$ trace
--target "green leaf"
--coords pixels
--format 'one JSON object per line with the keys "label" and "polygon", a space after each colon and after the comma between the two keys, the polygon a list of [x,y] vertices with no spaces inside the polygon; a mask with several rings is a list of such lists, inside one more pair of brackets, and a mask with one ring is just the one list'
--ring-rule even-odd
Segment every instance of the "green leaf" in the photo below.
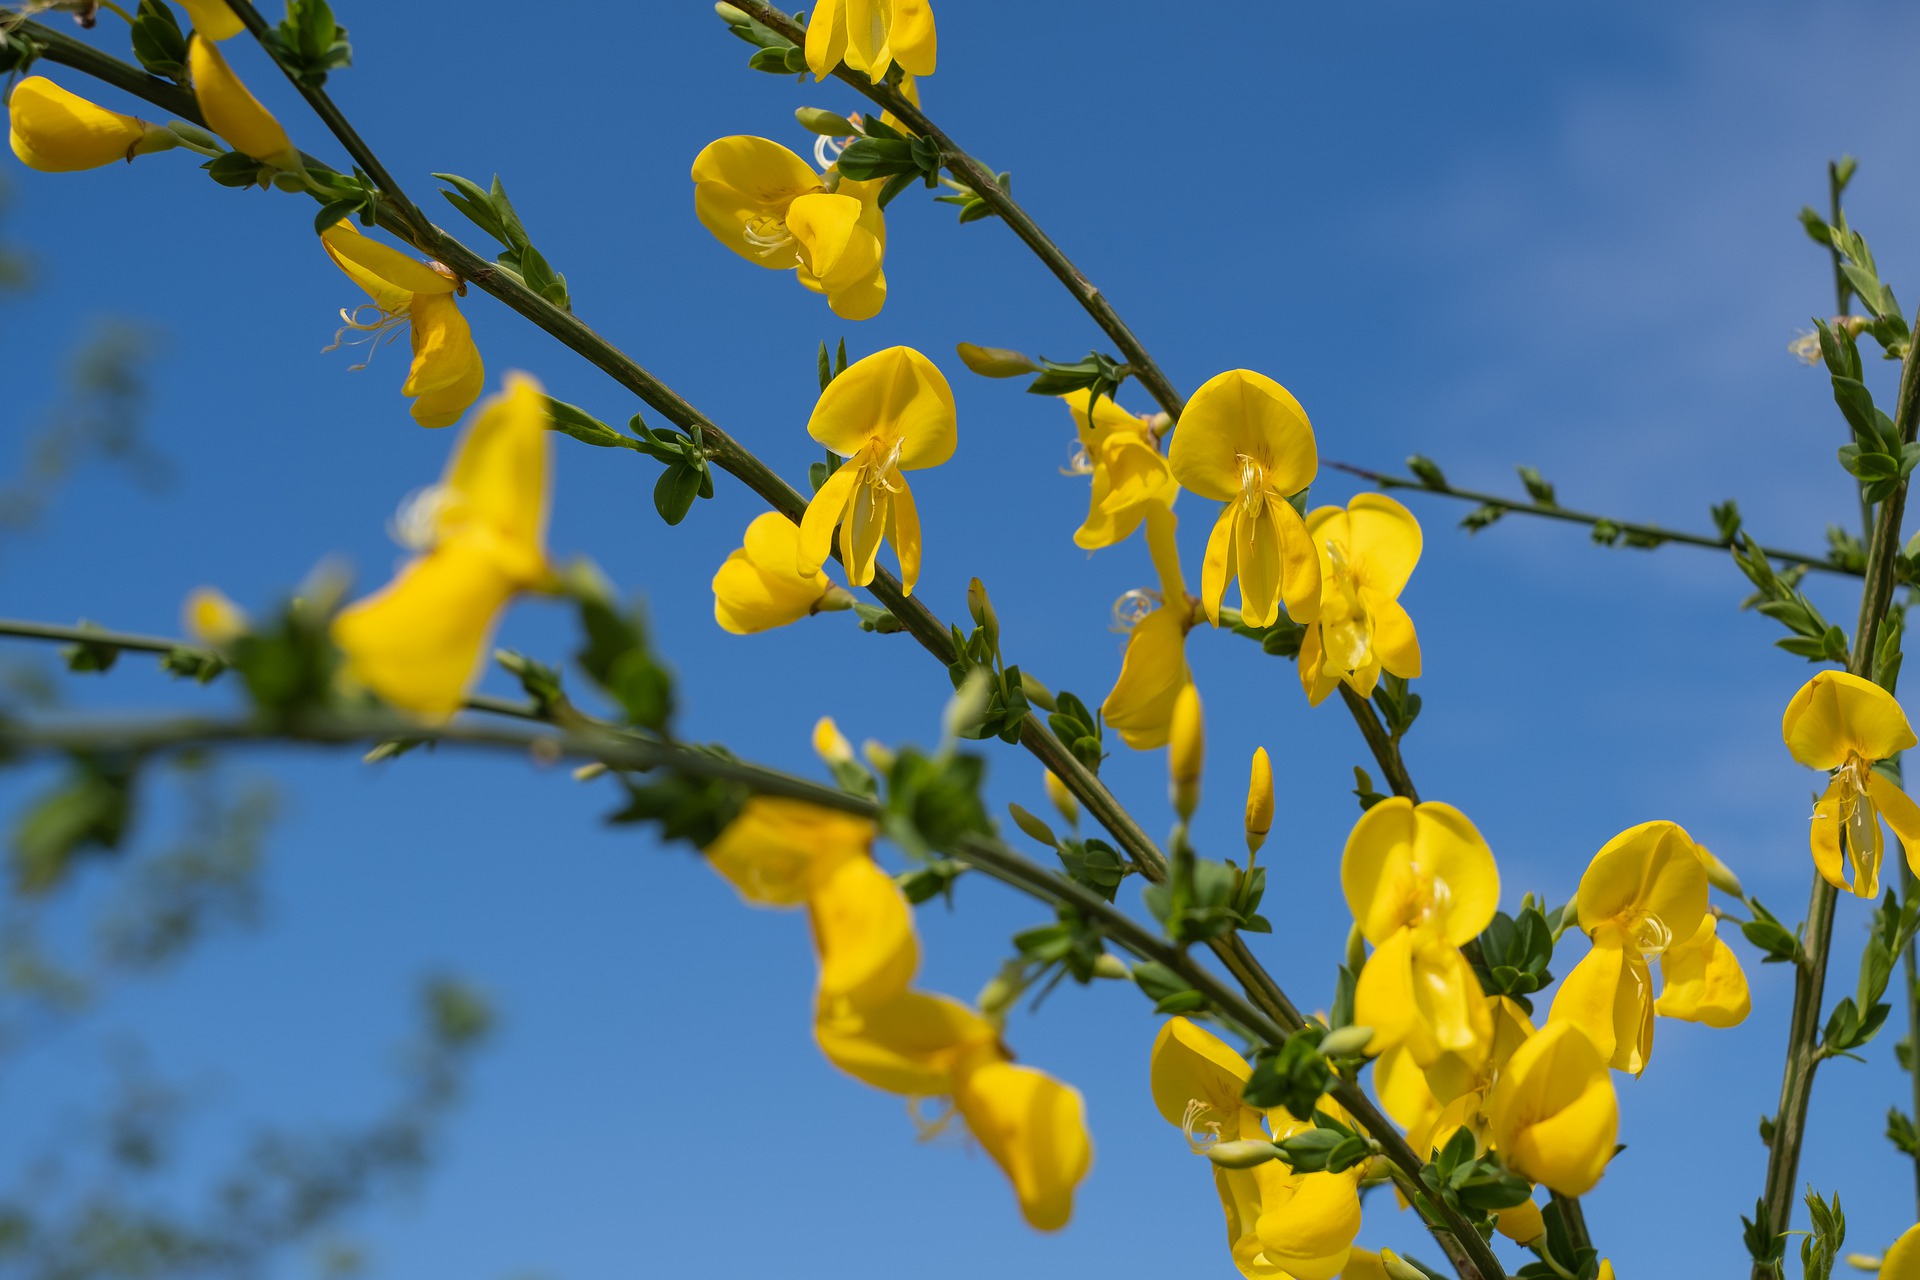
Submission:
{"label": "green leaf", "polygon": [[668,525],[676,525],[684,519],[700,492],[704,471],[682,463],[675,463],[664,470],[656,483],[653,493],[654,503],[659,514]]}

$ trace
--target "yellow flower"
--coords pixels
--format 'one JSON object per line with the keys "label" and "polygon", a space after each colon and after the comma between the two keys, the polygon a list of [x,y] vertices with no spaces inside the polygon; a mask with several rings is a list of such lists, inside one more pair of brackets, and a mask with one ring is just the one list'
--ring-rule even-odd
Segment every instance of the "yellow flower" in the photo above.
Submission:
{"label": "yellow flower", "polygon": [[866,320],[877,314],[885,303],[886,285],[882,267],[885,244],[884,216],[877,201],[885,180],[856,181],[842,178],[834,189],[799,156],[771,140],[749,136],[732,136],[715,141],[702,151],[693,164],[697,218],[724,245],[755,264],[775,270],[796,269],[801,284],[826,296],[833,313],[847,320]]}
{"label": "yellow flower", "polygon": [[881,1089],[918,1098],[950,1097],[956,1112],[1011,1181],[1027,1221],[1040,1230],[1055,1230],[1068,1222],[1075,1188],[1090,1166],[1091,1152],[1080,1093],[1042,1072],[1009,1062],[991,1023],[955,1000],[909,989],[871,1009],[858,1009],[851,1000],[822,998],[816,1017],[816,1038],[829,1060],[858,1079]]}
{"label": "yellow flower", "polygon": [[415,398],[410,412],[419,425],[433,429],[454,424],[484,389],[484,365],[454,298],[459,282],[434,267],[363,235],[343,220],[320,234],[324,248],[338,267],[369,294],[378,319],[360,320],[359,309],[341,312],[346,328],[368,334],[374,343],[401,326],[409,327],[413,360],[401,394]]}
{"label": "yellow flower", "polygon": [[1318,619],[1321,591],[1318,557],[1303,520],[1287,499],[1309,487],[1317,472],[1317,451],[1306,413],[1290,393],[1269,377],[1236,369],[1209,379],[1194,395],[1178,423],[1168,460],[1179,485],[1201,496],[1226,503],[1210,537],[1203,568],[1202,601],[1209,620],[1217,626],[1227,582],[1239,578],[1244,623],[1262,628],[1276,622],[1283,602],[1293,622],[1308,623]]}
{"label": "yellow flower", "polygon": [[1888,1250],[1882,1260],[1879,1272],[1881,1280],[1920,1280],[1920,1224],[1906,1230]]}
{"label": "yellow flower", "polygon": [[1373,805],[1355,825],[1343,854],[1341,873],[1344,895],[1362,933],[1377,948],[1359,975],[1355,996],[1355,1023],[1375,1030],[1369,1051],[1380,1054],[1404,1044],[1422,1070],[1432,1070],[1449,1054],[1476,1071],[1490,1053],[1493,1028],[1477,978],[1459,948],[1490,924],[1498,901],[1499,877],[1492,853],[1470,821],[1453,806],[1432,802],[1416,805],[1400,796]]}
{"label": "yellow flower", "polygon": [[1311,511],[1304,522],[1319,554],[1322,587],[1319,621],[1307,627],[1298,656],[1299,674],[1311,705],[1318,705],[1343,679],[1361,696],[1370,696],[1382,670],[1410,680],[1421,673],[1419,643],[1412,621],[1397,600],[1420,556],[1421,531],[1411,512],[1392,499],[1375,493],[1354,496],[1346,509],[1330,506]]}
{"label": "yellow flower", "polygon": [[1272,825],[1274,813],[1273,775],[1270,759],[1264,746],[1255,749],[1252,759],[1244,825],[1251,866],[1251,859],[1263,845]]}
{"label": "yellow flower", "polygon": [[1528,1246],[1545,1235],[1546,1230],[1542,1213],[1539,1206],[1530,1199],[1517,1206],[1496,1212],[1494,1216],[1496,1230],[1523,1247]]}
{"label": "yellow flower", "polygon": [[831,717],[823,716],[816,722],[811,739],[813,748],[822,761],[830,766],[836,766],[853,763],[854,758],[852,746]]}
{"label": "yellow flower", "polygon": [[1489,1124],[1486,1102],[1499,1073],[1517,1048],[1535,1033],[1526,1011],[1510,997],[1481,997],[1491,1031],[1485,1055],[1441,1054],[1430,1067],[1423,1068],[1404,1044],[1381,1053],[1374,1066],[1375,1087],[1383,1108],[1407,1133],[1409,1144],[1422,1155],[1444,1146],[1457,1130],[1465,1128],[1475,1137],[1477,1147],[1485,1148]]}
{"label": "yellow flower", "polygon": [[220,41],[230,38],[244,29],[243,23],[224,0],[180,0],[181,5],[187,12],[194,28],[199,34],[212,41]]}
{"label": "yellow flower", "polygon": [[1075,418],[1079,448],[1074,461],[1074,471],[1092,475],[1089,515],[1074,536],[1075,544],[1088,551],[1111,546],[1129,537],[1155,507],[1172,508],[1179,488],[1147,422],[1122,410],[1105,396],[1094,407],[1090,419],[1086,408],[1092,392],[1083,389],[1062,396]]}
{"label": "yellow flower", "polygon": [[1494,1144],[1508,1169],[1564,1195],[1579,1196],[1589,1191],[1599,1180],[1614,1151],[1618,1126],[1618,1103],[1605,1061],[1579,1026],[1551,1021],[1516,1050],[1494,1087],[1489,1103]]}
{"label": "yellow flower", "polygon": [[[1161,583],[1156,607],[1132,623],[1119,677],[1101,709],[1105,721],[1132,750],[1149,750],[1168,744],[1173,710],[1179,692],[1192,681],[1184,650],[1185,639],[1195,620],[1179,565],[1175,535],[1177,519],[1169,509],[1155,505],[1146,514],[1147,542]],[[1125,599],[1153,598],[1150,593],[1132,593]]]}
{"label": "yellow flower", "polygon": [[741,547],[733,550],[712,579],[715,619],[724,630],[736,634],[750,634],[784,626],[819,611],[823,601],[836,590],[822,571],[803,576],[795,570],[799,552],[800,530],[785,514],[768,511],[756,517],[749,525]]}
{"label": "yellow flower", "polygon": [[189,594],[183,608],[184,627],[194,639],[216,648],[224,647],[248,632],[250,620],[242,609],[215,587],[199,587]]}
{"label": "yellow flower", "polygon": [[703,851],[708,861],[750,904],[787,907],[803,904],[827,872],[848,859],[869,857],[876,831],[873,822],[794,799],[768,796],[750,797],[739,813]]}
{"label": "yellow flower", "polygon": [[[1236,1266],[1244,1276],[1300,1280],[1330,1280],[1346,1266],[1360,1225],[1358,1188],[1361,1166],[1339,1173],[1294,1173],[1282,1162],[1272,1161],[1241,1170],[1212,1167],[1227,1224],[1230,1250]],[[1279,1109],[1265,1114],[1243,1103],[1240,1092],[1252,1072],[1246,1061],[1212,1034],[1177,1016],[1162,1026],[1151,1052],[1150,1083],[1155,1103],[1163,1118],[1181,1128],[1191,1149],[1201,1153],[1220,1141],[1283,1139],[1309,1127]]]}
{"label": "yellow flower", "polygon": [[419,553],[385,589],[345,609],[333,623],[333,639],[345,655],[349,674],[391,704],[436,719],[455,713],[478,675],[497,614],[517,593],[547,589],[552,577],[543,547],[549,497],[550,444],[545,398],[537,381],[523,374],[509,374],[504,391],[486,404],[458,443],[441,483],[411,499],[401,518],[402,535]]}
{"label": "yellow flower", "polygon": [[873,1008],[903,993],[918,967],[919,951],[909,904],[893,879],[868,856],[847,857],[821,870],[809,896],[808,909],[820,965],[819,988],[822,998],[840,1000],[855,1008]]}
{"label": "yellow flower", "polygon": [[1920,808],[1895,784],[1871,767],[1917,744],[1915,735],[1897,701],[1883,689],[1860,677],[1837,671],[1821,671],[1795,694],[1783,717],[1783,738],[1795,760],[1808,767],[1832,772],[1831,782],[1815,807],[1809,839],[1818,872],[1836,887],[1870,899],[1877,896],[1883,849],[1882,818],[1900,839],[1910,867],[1920,872]]}
{"label": "yellow flower", "polygon": [[300,170],[304,164],[281,125],[251,94],[228,65],[211,39],[197,33],[189,39],[189,67],[198,104],[209,126],[234,149],[272,167],[285,170]]}
{"label": "yellow flower", "polygon": [[[1574,901],[1580,925],[1592,938],[1592,949],[1564,979],[1552,1005],[1549,1019],[1576,1023],[1612,1067],[1640,1074],[1650,1058],[1655,1012],[1726,1027],[1744,1018],[1748,1004],[1745,979],[1732,952],[1717,938],[1708,912],[1709,878],[1700,851],[1685,830],[1670,822],[1648,822],[1620,833],[1597,853],[1582,878]],[[1648,960],[1659,958],[1673,998],[1658,1009]]]}
{"label": "yellow flower", "polygon": [[921,560],[921,528],[916,506],[902,471],[941,465],[951,457],[957,444],[955,403],[947,381],[929,359],[911,348],[900,346],[882,350],[851,365],[823,390],[807,427],[810,436],[848,460],[825,481],[810,503],[801,522],[796,570],[801,576],[817,572],[830,554],[836,524],[842,561],[852,585],[863,586],[873,581],[878,550],[883,539],[892,543],[899,560],[903,593],[910,595],[918,577]]}
{"label": "yellow flower", "polygon": [[926,0],[820,0],[808,22],[805,39],[805,58],[817,79],[825,79],[843,60],[850,69],[867,73],[873,84],[881,84],[894,62],[914,77],[934,74],[937,57],[937,35],[932,11]]}
{"label": "yellow flower", "polygon": [[178,138],[167,128],[105,109],[62,88],[42,76],[30,76],[19,81],[8,98],[11,146],[16,156],[30,168],[47,172],[72,172],[100,167],[178,146]]}

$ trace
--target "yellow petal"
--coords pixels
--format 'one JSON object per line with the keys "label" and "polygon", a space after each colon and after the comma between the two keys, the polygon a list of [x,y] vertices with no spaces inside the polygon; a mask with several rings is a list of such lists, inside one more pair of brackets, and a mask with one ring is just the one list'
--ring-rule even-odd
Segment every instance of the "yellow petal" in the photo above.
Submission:
{"label": "yellow petal", "polygon": [[939,1097],[953,1092],[953,1068],[958,1057],[972,1046],[994,1043],[995,1029],[969,1007],[947,997],[909,990],[880,1005],[862,1010],[843,1000],[821,1000],[816,1013],[815,1037],[825,1056],[838,1068],[876,1088],[911,1097]]}
{"label": "yellow petal", "polygon": [[1297,623],[1311,623],[1319,618],[1322,601],[1322,581],[1318,558],[1301,517],[1289,503],[1275,499],[1267,505],[1275,529],[1281,572],[1280,593],[1290,618]]}
{"label": "yellow petal", "polygon": [[1611,922],[1626,928],[1630,945],[1653,954],[1671,943],[1693,937],[1706,913],[1711,889],[1706,870],[1687,831],[1672,822],[1656,821],[1637,825],[1615,836],[1594,856],[1580,882],[1575,901],[1581,928],[1591,931]]}
{"label": "yellow petal", "polygon": [[519,587],[482,543],[458,538],[409,563],[387,588],[345,609],[332,623],[333,640],[343,653],[350,676],[391,704],[435,720],[457,712],[481,669],[486,646],[498,614]]}
{"label": "yellow petal", "polygon": [[785,797],[756,796],[749,799],[739,813],[703,851],[711,866],[730,882],[748,903],[788,908],[805,902],[818,884],[843,862],[858,860],[872,866],[870,853],[876,830],[870,821]]}
{"label": "yellow petal", "polygon": [[39,76],[27,76],[14,87],[8,99],[11,149],[27,167],[46,172],[73,172],[131,160],[134,155],[175,145],[176,139],[164,129],[133,117],[107,110]]}
{"label": "yellow petal", "polygon": [[1653,1009],[1657,1015],[1700,1023],[1717,1028],[1732,1027],[1745,1019],[1751,1008],[1749,987],[1736,955],[1717,935],[1715,918],[1707,916],[1695,937],[1668,950],[1661,956],[1662,992]]}
{"label": "yellow petal", "polygon": [[1920,806],[1892,781],[1877,772],[1868,771],[1866,784],[1869,796],[1883,819],[1899,839],[1910,868],[1916,868],[1916,874],[1920,874]]}
{"label": "yellow petal", "polygon": [[1839,812],[1842,780],[1836,776],[1816,803],[1810,824],[1810,848],[1817,872],[1836,888],[1853,893],[1853,885],[1846,874]]}
{"label": "yellow petal", "polygon": [[1373,624],[1372,651],[1383,668],[1393,674],[1409,680],[1422,675],[1421,657],[1418,638],[1411,618],[1398,602],[1368,591],[1362,594]]}
{"label": "yellow petal", "polygon": [[426,391],[415,398],[409,414],[419,426],[432,429],[454,425],[485,390],[485,370],[476,349],[472,349],[471,359],[460,360],[454,366],[458,375],[445,385]]}
{"label": "yellow petal", "polygon": [[808,906],[820,962],[819,985],[823,998],[845,1002],[854,1009],[872,1008],[903,993],[918,967],[919,953],[911,909],[891,877],[868,857],[847,857],[816,878]]}
{"label": "yellow petal", "polygon": [[785,219],[796,240],[802,263],[829,294],[870,276],[880,268],[882,250],[873,235],[860,225],[863,209],[860,200],[847,195],[825,192],[801,195],[791,202]]}
{"label": "yellow petal", "polygon": [[1920,1224],[1907,1229],[1887,1251],[1883,1257],[1879,1273],[1880,1280],[1920,1280]]}
{"label": "yellow petal", "polygon": [[1297,660],[1298,674],[1311,706],[1317,706],[1339,686],[1341,680],[1339,675],[1327,672],[1324,665],[1324,644],[1322,636],[1322,624],[1317,623],[1306,626]]}
{"label": "yellow petal", "polygon": [[1163,607],[1153,611],[1136,623],[1129,637],[1119,678],[1101,708],[1106,723],[1133,750],[1149,750],[1168,744],[1174,704],[1181,689],[1190,683],[1190,673],[1184,653],[1185,629],[1178,610]]}
{"label": "yellow petal", "polygon": [[1418,562],[1422,547],[1422,532],[1415,517],[1401,504],[1384,494],[1366,493],[1356,495],[1348,504],[1347,563],[1357,583],[1364,589],[1378,592],[1390,599],[1397,598]]}
{"label": "yellow petal", "polygon": [[1050,1231],[1064,1227],[1070,1218],[1075,1189],[1090,1167],[1092,1153],[1079,1092],[1035,1068],[1011,1064],[995,1055],[978,1054],[979,1063],[958,1073],[953,1094],[956,1108],[970,1130],[1012,1183],[1026,1221],[1036,1229]]}
{"label": "yellow petal", "polygon": [[1529,1199],[1516,1207],[1495,1212],[1495,1229],[1524,1248],[1544,1236],[1546,1230],[1542,1213],[1538,1205]]}
{"label": "yellow petal", "polygon": [[903,595],[910,596],[918,580],[922,557],[921,525],[910,486],[902,479],[892,494],[888,515],[887,539],[892,543],[899,562]]}
{"label": "yellow petal", "polygon": [[933,14],[927,0],[879,0],[891,9],[887,43],[891,58],[914,77],[933,75],[937,61],[937,36]]}
{"label": "yellow petal", "polygon": [[1272,379],[1248,370],[1234,370],[1212,377],[1195,392],[1175,429],[1168,462],[1181,486],[1202,496],[1222,501],[1237,500],[1242,493],[1242,456],[1253,457],[1266,467],[1268,488],[1283,498],[1309,487],[1317,471],[1317,451],[1307,415],[1292,395]]}
{"label": "yellow petal", "polygon": [[196,34],[189,39],[189,66],[198,103],[209,126],[233,148],[261,162],[285,169],[300,168],[299,156],[281,125],[251,94],[228,65],[212,40]]}
{"label": "yellow petal", "polygon": [[856,585],[869,584],[875,576],[878,551],[891,520],[892,496],[885,488],[869,483],[861,483],[853,493],[846,516],[840,527],[839,543],[841,558],[850,582]]}
{"label": "yellow petal", "polygon": [[192,637],[205,644],[221,648],[248,632],[249,621],[244,611],[215,587],[200,587],[190,593],[183,608],[184,627]]}
{"label": "yellow petal", "polygon": [[[851,461],[844,464],[828,478],[811,500],[803,515],[797,547],[796,572],[802,575],[816,574],[831,555],[834,531],[845,515],[860,479],[860,463]],[[854,585],[865,585],[858,578],[850,578]]]}
{"label": "yellow petal", "polygon": [[1613,1153],[1618,1131],[1618,1103],[1605,1063],[1585,1034],[1571,1023],[1552,1020],[1517,1050],[1495,1085],[1489,1101],[1493,1141],[1507,1168],[1566,1196],[1584,1195],[1596,1185]]}
{"label": "yellow petal", "polygon": [[1340,1274],[1341,1280],[1391,1280],[1380,1255],[1361,1248],[1354,1248],[1346,1267]]}
{"label": "yellow petal", "polygon": [[544,540],[548,516],[551,460],[549,417],[541,384],[524,373],[508,373],[501,393],[487,400],[455,448],[442,483],[447,496],[438,521],[442,539],[484,532],[491,540],[495,554],[520,576],[522,586],[532,586],[545,576]]}
{"label": "yellow petal", "polygon": [[1227,1119],[1242,1109],[1241,1091],[1252,1070],[1247,1062],[1219,1038],[1185,1018],[1175,1016],[1162,1025],[1156,1037],[1150,1057],[1150,1086],[1156,1106],[1167,1123],[1185,1127],[1190,1102],[1200,1102],[1212,1111],[1224,1128]]}
{"label": "yellow petal", "polygon": [[223,41],[244,30],[244,25],[225,0],[179,0],[188,14],[194,28],[199,34],[212,41]]}
{"label": "yellow petal", "polygon": [[1176,537],[1177,519],[1170,508],[1156,503],[1146,507],[1145,521],[1147,528],[1146,541],[1150,557],[1154,565],[1164,606],[1172,608],[1184,618],[1189,615],[1189,605]]}
{"label": "yellow petal", "polygon": [[418,398],[412,415],[424,427],[443,427],[456,423],[484,386],[484,366],[467,324],[451,294],[415,294],[410,310],[413,358],[408,377],[402,387],[402,394]]}
{"label": "yellow petal", "polygon": [[823,80],[840,64],[846,50],[848,34],[845,11],[845,0],[822,0],[814,8],[807,21],[804,49],[807,64],[818,80]]}
{"label": "yellow petal", "polygon": [[1890,694],[1866,679],[1840,671],[1821,671],[1796,692],[1783,716],[1782,735],[1793,758],[1807,767],[1823,770],[1837,769],[1854,752],[1871,761],[1885,759],[1916,745],[1916,738],[1900,706]]}
{"label": "yellow petal", "polygon": [[[387,299],[402,294],[453,294],[458,283],[409,255],[361,233],[348,222],[342,221],[320,233],[323,245],[338,265],[371,293],[383,309],[392,310]],[[362,275],[353,271],[354,266],[389,287],[386,296],[376,293]]]}
{"label": "yellow petal", "polygon": [[1204,555],[1202,585],[1202,604],[1209,622],[1217,628],[1220,624],[1220,613],[1227,583],[1238,575],[1234,536],[1237,519],[1237,507],[1230,504],[1221,511],[1210,534]]}
{"label": "yellow petal", "polygon": [[1272,625],[1278,618],[1281,593],[1281,539],[1273,502],[1264,502],[1252,514],[1235,507],[1234,551],[1241,594],[1241,611],[1245,625],[1259,627]]}
{"label": "yellow petal", "polygon": [[1347,1263],[1352,1244],[1361,1226],[1361,1211],[1357,1190],[1358,1168],[1347,1173],[1309,1173],[1292,1178],[1291,1194],[1266,1200],[1255,1227],[1266,1258],[1282,1266],[1296,1280],[1332,1280]]}
{"label": "yellow petal", "polygon": [[814,439],[846,457],[857,454],[872,441],[899,441],[898,469],[909,470],[939,465],[951,458],[957,443],[957,419],[951,388],[934,363],[914,349],[897,345],[857,361],[832,381],[817,402],[807,429]]}
{"label": "yellow petal", "polygon": [[735,136],[718,139],[702,150],[692,166],[697,219],[724,245],[750,262],[772,269],[791,269],[800,263],[797,243],[789,237],[784,221],[789,207],[797,197],[824,190],[820,177],[800,156],[767,138]]}
{"label": "yellow petal", "polygon": [[1650,970],[1639,952],[1625,945],[1620,931],[1608,926],[1594,936],[1592,948],[1566,976],[1554,998],[1549,1015],[1549,1023],[1565,1023],[1578,1027],[1593,1047],[1613,1068],[1638,1074],[1644,1070],[1651,1049],[1653,1032],[1653,997]]}
{"label": "yellow petal", "polygon": [[745,534],[742,547],[732,552],[713,579],[716,618],[724,629],[737,634],[748,634],[786,625],[809,615],[831,584],[823,572],[801,575],[795,570],[799,554],[799,529],[781,512],[765,512],[753,519]]}
{"label": "yellow petal", "polygon": [[1371,806],[1354,826],[1343,853],[1341,879],[1348,906],[1367,939],[1379,945],[1396,930],[1431,916],[1450,945],[1463,946],[1490,923],[1499,899],[1499,875],[1491,850],[1471,822],[1455,807],[1434,801],[1415,805],[1404,797],[1394,797]]}

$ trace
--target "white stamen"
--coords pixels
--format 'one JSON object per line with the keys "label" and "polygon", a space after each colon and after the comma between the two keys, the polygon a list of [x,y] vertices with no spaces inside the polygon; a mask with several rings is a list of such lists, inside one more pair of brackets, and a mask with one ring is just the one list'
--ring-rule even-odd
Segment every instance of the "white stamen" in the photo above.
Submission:
{"label": "white stamen", "polygon": [[1060,474],[1067,476],[1089,476],[1094,474],[1095,467],[1084,443],[1076,436],[1067,466],[1060,469]]}
{"label": "white stamen", "polygon": [[1152,589],[1141,588],[1128,591],[1116,599],[1112,607],[1113,624],[1111,630],[1117,633],[1129,633],[1140,622],[1163,604],[1163,598],[1159,592]]}
{"label": "white stamen", "polygon": [[[1191,1152],[1197,1155],[1204,1155],[1213,1146],[1222,1140],[1223,1135],[1219,1119],[1201,1120],[1202,1116],[1214,1115],[1213,1109],[1209,1104],[1197,1099],[1190,1099],[1182,1116],[1182,1129]],[[1212,1131],[1206,1135],[1196,1131],[1203,1129]]]}
{"label": "white stamen", "polygon": [[794,236],[783,221],[764,214],[749,220],[742,228],[742,237],[759,257],[772,257],[795,244]]}
{"label": "white stamen", "polygon": [[[379,346],[394,341],[408,325],[410,314],[406,311],[386,312],[373,303],[364,303],[350,310],[342,308],[339,313],[343,322],[332,343],[323,349],[323,354],[338,350],[343,346],[367,346],[366,358],[359,363],[351,366],[349,371],[361,371],[367,368]],[[371,312],[375,319],[362,319],[364,312]],[[345,336],[350,332],[360,335],[349,339]]]}
{"label": "white stamen", "polygon": [[416,490],[403,499],[389,526],[390,537],[399,545],[417,553],[426,553],[438,542],[441,519],[457,497],[447,486],[436,484]]}

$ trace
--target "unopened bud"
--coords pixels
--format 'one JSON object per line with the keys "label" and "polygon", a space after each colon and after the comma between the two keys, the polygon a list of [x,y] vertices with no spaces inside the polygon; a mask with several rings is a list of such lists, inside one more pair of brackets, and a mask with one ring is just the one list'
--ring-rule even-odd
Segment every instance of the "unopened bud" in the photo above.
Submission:
{"label": "unopened bud", "polygon": [[714,5],[714,11],[721,20],[730,24],[744,24],[750,20],[745,12],[733,5],[722,0]]}
{"label": "unopened bud", "polygon": [[608,772],[608,766],[601,762],[596,761],[581,765],[572,772],[573,780],[580,782],[588,782],[596,779]]}
{"label": "unopened bud", "polygon": [[186,121],[176,119],[167,121],[166,129],[181,142],[195,148],[218,152],[224,149],[218,138],[210,132],[198,126]]}
{"label": "unopened bud", "polygon": [[1357,979],[1367,960],[1366,941],[1360,926],[1356,923],[1350,930],[1345,951],[1345,965],[1349,972]]}
{"label": "unopened bud", "polygon": [[1324,1057],[1348,1057],[1362,1055],[1374,1036],[1374,1028],[1363,1026],[1348,1026],[1331,1031],[1323,1037],[1318,1046],[1320,1054]]}
{"label": "unopened bud", "polygon": [[1019,961],[1009,961],[982,989],[976,998],[976,1006],[983,1015],[991,1017],[1001,1014],[1019,999],[1027,985],[1023,977],[1024,967]]}
{"label": "unopened bud", "polygon": [[973,730],[980,725],[991,703],[992,679],[984,668],[974,667],[945,706],[942,719],[943,740],[950,743],[964,732]]}
{"label": "unopened bud", "polygon": [[1020,677],[1022,692],[1029,702],[1049,712],[1055,711],[1057,707],[1056,696],[1040,681],[1022,670]]}
{"label": "unopened bud", "polygon": [[1712,886],[1733,897],[1744,899],[1743,887],[1737,875],[1710,851],[1704,846],[1696,845],[1696,850]]}
{"label": "unopened bud", "polygon": [[980,577],[975,577],[970,580],[967,592],[968,609],[975,623],[983,629],[990,649],[997,654],[999,649],[999,624],[988,593]]}
{"label": "unopened bud", "polygon": [[1204,754],[1204,728],[1201,702],[1195,686],[1189,682],[1179,690],[1171,716],[1169,761],[1172,799],[1175,810],[1183,822],[1191,818],[1198,804]]}
{"label": "unopened bud", "polygon": [[1265,748],[1256,748],[1252,759],[1245,818],[1245,836],[1250,857],[1258,852],[1264,843],[1272,825],[1274,810],[1273,779],[1270,759]]}
{"label": "unopened bud", "polygon": [[965,342],[957,344],[956,351],[962,362],[977,375],[993,378],[1006,378],[1023,376],[1041,371],[1038,365],[1030,356],[1008,349],[984,347]]}
{"label": "unopened bud", "polygon": [[829,766],[851,763],[854,757],[851,745],[838,728],[832,717],[823,715],[816,724],[812,733],[812,746],[817,755]]}
{"label": "unopened bud", "polygon": [[1432,1280],[1425,1271],[1399,1258],[1392,1250],[1382,1248],[1379,1259],[1386,1274],[1394,1280]]}
{"label": "unopened bud", "polygon": [[869,739],[862,743],[861,753],[868,765],[881,775],[889,775],[896,759],[896,754],[889,748],[875,739]]}
{"label": "unopened bud", "polygon": [[1131,968],[1121,958],[1110,953],[1103,953],[1095,959],[1092,968],[1093,975],[1098,978],[1126,981],[1132,978]]}
{"label": "unopened bud", "polygon": [[1236,1140],[1215,1143],[1206,1149],[1207,1158],[1217,1166],[1232,1170],[1243,1170],[1253,1168],[1281,1157],[1281,1149],[1271,1142],[1260,1140]]}
{"label": "unopened bud", "polygon": [[1883,1260],[1880,1256],[1857,1253],[1850,1253],[1845,1256],[1845,1262],[1853,1269],[1870,1272],[1876,1272],[1881,1269]]}
{"label": "unopened bud", "polygon": [[227,645],[247,632],[249,624],[247,615],[223,593],[213,587],[199,587],[189,594],[183,609],[185,628],[191,636],[202,643],[216,647]]}
{"label": "unopened bud", "polygon": [[846,611],[855,607],[856,599],[853,594],[837,584],[831,584],[812,607],[811,612],[815,614],[826,612]]}
{"label": "unopened bud", "polygon": [[1044,783],[1046,792],[1053,805],[1070,826],[1077,826],[1080,811],[1077,799],[1062,780],[1049,769],[1044,775]]}
{"label": "unopened bud", "polygon": [[1056,836],[1044,821],[1017,804],[1009,804],[1008,808],[1017,826],[1030,837],[1050,847],[1057,848],[1059,843]]}
{"label": "unopened bud", "polygon": [[799,124],[812,133],[832,137],[844,137],[856,135],[860,132],[853,123],[843,115],[824,109],[803,106],[795,109],[795,116]]}

